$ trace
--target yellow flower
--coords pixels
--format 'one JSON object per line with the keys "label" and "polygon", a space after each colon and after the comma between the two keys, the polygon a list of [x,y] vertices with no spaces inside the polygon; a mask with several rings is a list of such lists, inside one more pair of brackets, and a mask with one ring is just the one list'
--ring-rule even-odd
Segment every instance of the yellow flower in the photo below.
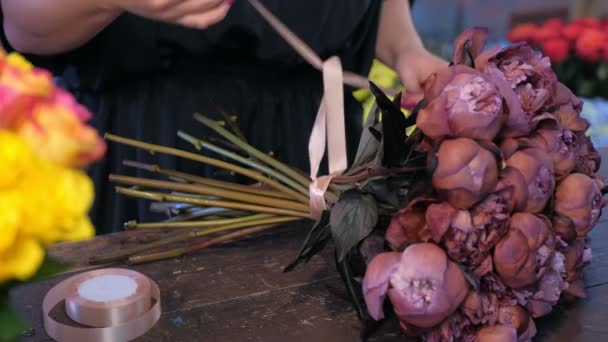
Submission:
{"label": "yellow flower", "polygon": [[36,68],[22,56],[16,53],[12,53],[4,57],[5,62],[0,73],[0,86],[8,88],[18,93],[40,96],[51,96],[54,86],[51,74],[45,70]]}
{"label": "yellow flower", "polygon": [[31,149],[20,136],[6,130],[0,130],[0,173],[0,256],[0,283],[12,279],[24,280],[32,276],[41,263],[44,256],[43,247],[59,241],[79,240],[92,237],[95,233],[87,214],[93,200],[93,186],[91,181],[83,171],[68,168],[38,157],[32,153]]}

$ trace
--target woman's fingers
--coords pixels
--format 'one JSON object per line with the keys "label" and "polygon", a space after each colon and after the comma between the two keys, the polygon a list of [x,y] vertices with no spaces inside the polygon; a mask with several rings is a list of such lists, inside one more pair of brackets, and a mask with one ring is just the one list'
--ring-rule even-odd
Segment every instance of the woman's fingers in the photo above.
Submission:
{"label": "woman's fingers", "polygon": [[175,23],[191,28],[198,29],[203,29],[215,24],[219,22],[224,19],[228,12],[231,6],[227,1],[223,1],[217,6],[205,11],[201,11],[187,14],[182,17],[175,20]]}
{"label": "woman's fingers", "polygon": [[228,2],[225,0],[185,0],[187,1],[182,1],[177,4],[166,10],[161,14],[163,19],[167,21],[176,21],[186,16],[191,15],[199,15],[212,10]]}

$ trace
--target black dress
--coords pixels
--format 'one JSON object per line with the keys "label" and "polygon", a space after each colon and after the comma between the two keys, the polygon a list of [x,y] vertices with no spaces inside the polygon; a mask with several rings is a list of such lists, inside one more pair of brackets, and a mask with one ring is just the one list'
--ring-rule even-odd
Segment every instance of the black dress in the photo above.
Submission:
{"label": "black dress", "polygon": [[[154,143],[192,150],[192,146],[177,137],[176,132],[182,130],[200,138],[210,133],[193,119],[193,113],[202,112],[219,118],[212,101],[238,117],[238,122],[249,142],[264,151],[272,151],[279,159],[305,171],[309,169],[307,154],[307,142],[322,94],[321,74],[309,66],[272,30],[246,1],[236,1],[224,22],[203,31],[191,30],[126,14],[120,17],[87,45],[66,55],[49,58],[30,57],[34,63],[51,69],[62,76],[62,81],[94,114],[93,124],[102,134],[106,132]],[[324,58],[339,54],[345,69],[366,75],[373,60],[381,0],[264,0],[264,4]],[[149,203],[119,196],[107,179],[109,173],[147,176],[151,175],[122,166],[122,160],[134,160],[158,163],[163,167],[216,177],[208,167],[183,160],[110,144],[106,158],[91,168],[90,173],[95,180],[97,197],[91,214],[99,234],[120,230],[126,220],[149,221],[159,219],[149,211]],[[361,128],[361,107],[351,96],[352,89],[346,89],[346,105],[348,145],[350,155],[356,147]]]}

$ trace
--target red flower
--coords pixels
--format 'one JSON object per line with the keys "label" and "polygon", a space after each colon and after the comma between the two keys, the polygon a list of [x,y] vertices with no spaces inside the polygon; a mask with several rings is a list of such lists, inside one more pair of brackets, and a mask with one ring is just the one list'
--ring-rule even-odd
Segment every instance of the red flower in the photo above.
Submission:
{"label": "red flower", "polygon": [[514,43],[523,41],[526,42],[533,42],[535,35],[539,28],[535,24],[527,23],[524,24],[520,24],[514,27],[514,28],[508,35],[508,40]]}
{"label": "red flower", "polygon": [[577,24],[587,28],[594,28],[598,29],[602,27],[602,23],[601,22],[598,18],[592,17],[583,17],[576,19],[573,23],[573,24]]}
{"label": "red flower", "polygon": [[559,38],[560,36],[560,32],[559,28],[552,27],[544,25],[537,31],[536,32],[534,37],[534,41],[538,43],[542,43],[543,41],[555,38]]}
{"label": "red flower", "polygon": [[544,54],[550,58],[553,63],[558,63],[566,60],[569,54],[569,42],[562,38],[556,37],[541,42],[541,47]]}
{"label": "red flower", "polygon": [[560,29],[565,26],[565,24],[563,20],[559,18],[553,18],[545,21],[542,26],[545,27],[549,27],[555,29]]}
{"label": "red flower", "polygon": [[577,54],[580,58],[589,62],[596,62],[600,60],[602,52],[606,39],[604,32],[598,29],[587,29],[582,32],[580,37],[576,40],[575,50]]}
{"label": "red flower", "polygon": [[570,41],[575,41],[582,33],[584,29],[586,28],[579,24],[575,25],[576,24],[571,24],[561,29],[561,35]]}

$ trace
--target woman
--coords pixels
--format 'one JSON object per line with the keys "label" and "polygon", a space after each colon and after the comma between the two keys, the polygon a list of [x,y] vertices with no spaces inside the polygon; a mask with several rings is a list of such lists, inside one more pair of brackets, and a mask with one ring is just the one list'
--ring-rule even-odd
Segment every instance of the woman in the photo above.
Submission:
{"label": "woman", "polygon": [[[309,66],[269,27],[247,1],[209,0],[1,0],[4,19],[5,44],[25,54],[36,63],[62,74],[68,86],[94,113],[94,125],[103,133],[108,132],[140,140],[186,149],[192,148],[175,136],[179,129],[201,138],[209,133],[192,119],[193,112],[217,114],[213,103],[238,116],[238,122],[249,142],[263,150],[273,151],[278,158],[303,170],[308,170],[307,142],[323,90],[320,73]],[[413,25],[407,0],[346,0],[336,1],[314,0],[298,1],[264,0],[264,4],[324,58],[340,55],[344,69],[366,75],[374,56],[396,69],[408,90],[417,91],[430,72],[446,63],[425,50]],[[99,233],[115,231],[128,219],[153,220],[145,203],[117,196],[107,180],[108,173],[139,174],[120,165],[124,159],[157,162],[164,167],[200,174],[210,173],[204,166],[165,156],[151,156],[142,151],[111,145],[106,159],[90,171],[96,182],[97,197],[92,216]],[[360,130],[361,109],[347,89],[346,104],[348,145],[351,152],[356,148]]]}

